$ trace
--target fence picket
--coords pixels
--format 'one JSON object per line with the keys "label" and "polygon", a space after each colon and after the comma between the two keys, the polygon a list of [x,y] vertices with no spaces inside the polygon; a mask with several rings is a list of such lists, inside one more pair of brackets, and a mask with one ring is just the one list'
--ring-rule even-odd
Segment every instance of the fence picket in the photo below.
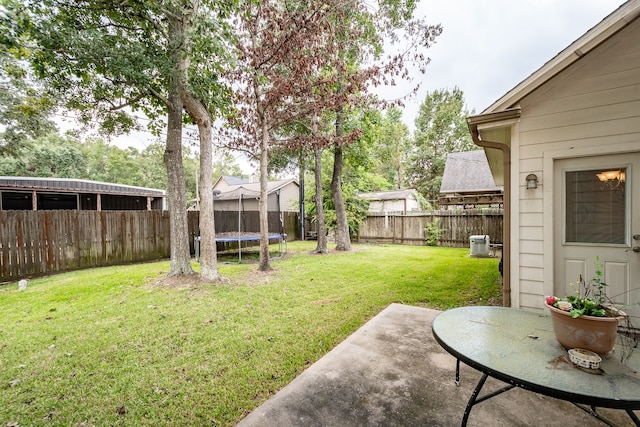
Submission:
{"label": "fence picket", "polygon": [[[169,213],[165,211],[79,211],[67,210],[45,211],[0,211],[0,282],[13,281],[21,278],[41,275],[66,270],[120,264],[170,257],[170,234]],[[216,232],[238,231],[238,212],[227,212],[223,213],[216,211]],[[242,212],[244,232],[258,232],[259,225],[257,212]],[[198,233],[198,212],[188,212],[188,219],[191,253],[195,252],[193,242]],[[285,232],[292,237],[296,235],[297,214],[284,212]],[[269,213],[270,232],[278,232],[280,221],[276,213]]]}
{"label": "fence picket", "polygon": [[404,215],[400,213],[371,214],[360,224],[358,238],[359,242],[373,242],[415,245],[424,245],[426,240],[425,227],[430,223],[440,219],[440,228],[445,230],[439,241],[439,246],[460,247],[469,247],[469,240],[471,235],[489,235],[491,242],[502,243],[503,209],[481,209],[479,210],[449,211],[448,210],[428,212],[414,213]]}

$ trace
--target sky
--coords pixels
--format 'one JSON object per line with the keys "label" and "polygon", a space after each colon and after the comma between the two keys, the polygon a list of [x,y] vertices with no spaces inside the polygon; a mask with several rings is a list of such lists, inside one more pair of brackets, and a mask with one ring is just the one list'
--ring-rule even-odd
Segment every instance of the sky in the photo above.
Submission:
{"label": "sky", "polygon": [[[428,24],[442,24],[443,32],[426,52],[431,59],[425,75],[418,74],[415,80],[421,82],[420,90],[414,97],[404,101],[403,120],[412,132],[418,111],[428,92],[440,89],[460,88],[464,94],[467,110],[480,113],[490,105],[623,4],[624,0],[420,0],[416,15],[426,17]],[[132,146],[143,150],[151,140],[150,134],[138,132],[115,139],[114,143],[124,148]],[[379,89],[379,94],[384,98],[395,98],[400,94],[412,92],[413,83],[396,87]],[[253,172],[245,160],[237,156],[244,173],[249,174]]]}
{"label": "sky", "polygon": [[403,119],[412,131],[418,111],[428,92],[441,89],[452,89],[457,86],[463,91],[468,110],[480,113],[611,13],[623,4],[624,0],[420,0],[417,15],[426,17],[428,24],[440,23],[444,29],[435,44],[426,51],[431,60],[426,74],[420,76],[421,88],[415,98],[405,102]]}

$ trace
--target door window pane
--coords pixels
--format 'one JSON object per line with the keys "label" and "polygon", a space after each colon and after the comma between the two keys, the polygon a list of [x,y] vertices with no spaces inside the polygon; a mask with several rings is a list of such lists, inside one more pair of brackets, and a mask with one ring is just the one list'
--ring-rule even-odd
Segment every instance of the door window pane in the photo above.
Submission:
{"label": "door window pane", "polygon": [[625,188],[627,171],[626,167],[614,170],[606,170],[598,169],[594,170],[566,172],[566,205],[565,242],[625,244],[626,231],[626,193]]}

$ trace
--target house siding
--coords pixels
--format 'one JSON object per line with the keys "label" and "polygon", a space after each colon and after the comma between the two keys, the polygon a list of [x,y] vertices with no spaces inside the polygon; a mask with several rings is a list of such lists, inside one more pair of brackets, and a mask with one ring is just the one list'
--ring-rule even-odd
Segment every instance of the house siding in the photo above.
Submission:
{"label": "house siding", "polygon": [[[297,199],[298,201],[298,186],[293,182],[280,189],[280,212],[297,212],[298,208]],[[239,205],[239,201],[235,199],[233,200],[214,200],[214,209],[220,211],[238,211]],[[247,197],[242,200],[242,207],[244,211],[258,211],[259,209],[258,199]],[[278,212],[277,197],[275,192],[268,195],[268,211],[273,212]]]}
{"label": "house siding", "polygon": [[[268,198],[268,204],[267,209],[271,212],[298,212],[299,207],[298,203],[299,197],[299,186],[295,181],[291,180],[285,184],[277,191],[274,186],[270,187]],[[243,185],[245,195],[242,200],[242,210],[247,211],[259,211],[259,203],[256,197],[259,193],[259,186],[252,184],[246,184],[252,186],[248,189]],[[214,199],[214,209],[218,211],[238,211],[240,204],[238,198],[229,198],[228,196],[221,199],[217,198]],[[224,180],[217,181],[217,189],[223,189],[229,187]],[[280,209],[278,209],[278,200],[276,192],[280,191]],[[237,187],[232,188],[233,194],[239,194]],[[238,195],[232,197],[239,197]]]}
{"label": "house siding", "polygon": [[545,181],[553,182],[547,171],[536,190],[525,190],[525,176],[533,172],[541,179],[546,158],[553,157],[550,153],[563,151],[568,152],[579,147],[582,153],[600,154],[613,153],[629,150],[629,144],[636,142],[640,148],[640,19],[638,19],[522,100],[520,104],[522,114],[514,140],[513,152],[518,154],[512,175],[517,181],[518,217],[514,222],[512,232],[520,238],[517,257],[519,264],[514,276],[519,282],[513,286],[517,303],[521,308],[542,309],[542,297],[551,287],[545,282],[552,278],[553,262],[553,243],[547,241],[561,238],[553,233],[553,198],[548,195],[560,189],[557,183],[545,190]]}
{"label": "house siding", "polygon": [[[297,212],[299,209],[299,186],[292,182],[288,184],[281,189],[280,197],[281,209],[283,211]],[[275,210],[275,203],[274,208]]]}
{"label": "house siding", "polygon": [[418,205],[417,201],[409,199],[404,200],[393,200],[375,201],[371,201],[369,207],[369,212],[375,213],[394,212],[406,212],[418,209]]}

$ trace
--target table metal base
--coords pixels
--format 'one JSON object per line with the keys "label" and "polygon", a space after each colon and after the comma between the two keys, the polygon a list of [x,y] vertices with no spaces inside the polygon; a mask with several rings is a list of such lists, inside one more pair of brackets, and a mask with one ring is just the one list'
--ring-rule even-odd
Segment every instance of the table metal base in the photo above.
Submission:
{"label": "table metal base", "polygon": [[[467,426],[468,419],[473,406],[512,389],[518,385],[507,385],[499,389],[480,397],[478,397],[489,375],[485,373],[483,373],[474,390],[466,406],[461,425],[463,427]],[[640,427],[640,420],[631,409],[625,410],[637,427]],[[460,383],[460,360],[456,358],[456,366],[455,383],[458,387]],[[597,414],[595,406],[591,406],[588,412],[593,416],[605,422],[607,421]],[[577,405],[579,407],[584,410],[583,406]]]}

